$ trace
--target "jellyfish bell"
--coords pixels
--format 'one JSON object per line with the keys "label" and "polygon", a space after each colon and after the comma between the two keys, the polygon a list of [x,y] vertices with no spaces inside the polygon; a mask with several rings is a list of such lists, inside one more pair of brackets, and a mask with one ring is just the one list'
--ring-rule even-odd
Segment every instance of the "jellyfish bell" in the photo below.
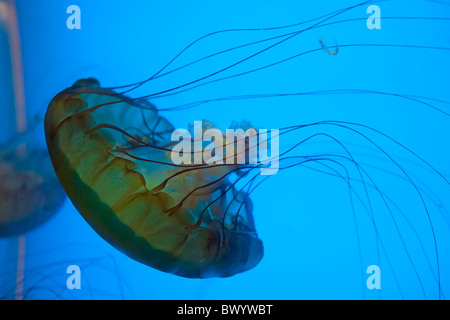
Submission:
{"label": "jellyfish bell", "polygon": [[6,237],[22,235],[34,229],[50,219],[59,209],[65,198],[65,194],[55,175],[46,149],[37,145],[33,139],[34,129],[31,129],[27,132],[16,136],[0,146],[0,237]]}
{"label": "jellyfish bell", "polygon": [[159,270],[188,278],[227,277],[249,270],[256,266],[263,257],[263,245],[256,232],[253,218],[251,201],[245,193],[238,191],[230,178],[231,174],[239,171],[239,165],[206,166],[202,165],[174,165],[171,161],[171,135],[174,129],[168,121],[159,115],[157,109],[147,101],[132,99],[108,89],[101,88],[97,80],[91,78],[77,81],[74,85],[58,94],[50,103],[45,118],[45,131],[48,148],[55,171],[63,187],[76,208],[95,231],[109,243],[133,259]]}

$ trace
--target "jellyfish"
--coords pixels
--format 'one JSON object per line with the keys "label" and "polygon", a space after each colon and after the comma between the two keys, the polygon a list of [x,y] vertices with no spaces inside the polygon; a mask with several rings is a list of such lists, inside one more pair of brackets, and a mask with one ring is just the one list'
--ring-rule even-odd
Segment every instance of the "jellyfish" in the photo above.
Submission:
{"label": "jellyfish", "polygon": [[1,289],[0,297],[23,299],[24,277],[23,271],[26,266],[26,235],[49,221],[59,210],[66,197],[55,175],[46,148],[41,138],[43,119],[37,115],[33,117],[27,113],[25,98],[25,92],[20,35],[15,1],[0,1],[0,60],[2,72],[0,79],[0,99],[2,111],[1,125],[2,129],[2,135],[0,139],[0,244],[3,249],[1,259],[15,262],[7,265],[2,265],[1,271],[2,275],[13,283],[13,288],[6,293]]}
{"label": "jellyfish", "polygon": [[[418,52],[448,54],[449,48],[426,42],[412,43],[415,39],[385,43],[373,34],[355,40],[348,30],[362,22],[365,28],[366,15],[348,18],[347,14],[379,1],[365,1],[314,19],[280,27],[224,30],[206,35],[188,45],[156,73],[144,80],[122,86],[101,88],[98,81],[91,79],[81,80],[55,97],[49,107],[46,119],[46,137],[55,171],[75,206],[96,232],[118,249],[136,260],[162,271],[193,278],[226,277],[245,271],[260,272],[268,255],[272,263],[282,264],[279,269],[295,272],[309,248],[314,248],[309,257],[322,257],[344,250],[333,236],[343,237],[357,249],[356,261],[347,262],[366,296],[366,267],[374,260],[383,264],[392,284],[403,298],[402,284],[414,281],[423,297],[445,297],[446,235],[449,225],[445,193],[449,185],[447,175],[414,148],[426,149],[424,141],[441,141],[447,135],[448,101],[426,94],[415,94],[412,84],[409,93],[389,91],[389,77],[382,82],[370,81],[370,72],[354,66],[356,60],[372,71],[386,63],[397,72],[392,54],[401,52],[399,60]],[[256,175],[258,165],[176,166],[170,160],[172,123],[180,119],[198,120],[209,106],[220,111],[210,121],[214,123],[242,111],[269,122],[279,123],[280,139],[287,145],[280,155],[280,175],[288,176],[283,180]],[[321,188],[326,189],[331,185],[337,188],[302,212],[303,193],[309,188],[320,191],[312,171],[344,184],[344,188],[327,180]],[[405,132],[396,132],[397,122],[414,123],[408,116],[416,111],[433,119],[437,130],[416,130],[422,123]],[[151,196],[153,206],[138,197],[141,210],[148,213],[148,223],[132,205],[133,201],[117,196],[129,187]],[[399,22],[444,23],[449,18],[385,16],[383,21]],[[318,217],[326,217],[326,222],[316,218],[318,238],[301,238],[309,229],[300,223],[317,212]],[[266,240],[266,257],[262,259],[262,246],[256,233],[256,221],[265,219],[264,231],[275,236]],[[334,205],[323,205],[340,201],[348,196],[348,206],[334,215],[319,211],[321,206],[334,213]],[[345,224],[354,226],[351,240],[346,238],[351,232],[338,233],[333,226]],[[336,44],[322,33],[330,29],[341,30]],[[225,47],[201,45],[211,39]],[[191,52],[198,46],[201,54],[199,59]],[[277,193],[267,187],[266,181],[272,181]],[[154,222],[149,216],[158,213],[161,220]],[[221,40],[231,34],[232,45]],[[368,56],[368,62],[358,57],[358,52]],[[359,106],[350,111],[346,108],[353,103]],[[276,248],[267,249],[269,243],[277,243]],[[245,34],[243,44],[236,34]],[[238,93],[228,95],[230,86]],[[323,241],[322,251],[314,250]],[[178,227],[167,222],[181,222]],[[173,118],[159,116],[165,112]],[[402,143],[400,137],[413,146]],[[405,258],[400,264],[396,258]]]}
{"label": "jellyfish", "polygon": [[[37,116],[28,119],[25,102],[23,68],[21,58],[21,46],[17,15],[14,1],[0,1],[0,31],[2,35],[2,48],[1,55],[6,58],[1,61],[7,72],[3,73],[1,80],[2,103],[5,132],[0,143],[0,237],[20,236],[41,225],[57,212],[65,197],[53,170],[46,148],[38,139],[39,135],[39,127],[44,122]],[[10,114],[15,115],[15,129],[10,129],[12,121]]]}
{"label": "jellyfish", "polygon": [[[56,96],[50,104],[45,119],[45,130],[49,152],[57,175],[72,202],[90,225],[107,241],[136,260],[163,271],[190,278],[227,277],[251,269],[260,261],[263,255],[263,247],[254,227],[251,203],[244,195],[233,206],[228,206],[229,198],[235,191],[232,184],[226,177],[229,172],[239,171],[235,166],[222,166],[185,168],[170,165],[170,138],[173,128],[166,119],[158,115],[156,108],[151,104],[132,100],[100,87],[95,79],[78,80],[74,85]],[[125,119],[129,121],[132,131],[119,128]],[[221,201],[212,202],[219,194]]]}
{"label": "jellyfish", "polygon": [[65,199],[65,194],[59,183],[51,165],[47,150],[33,142],[33,129],[23,134],[20,134],[0,146],[0,237],[9,237],[22,235],[36,228],[51,218],[58,210]]}

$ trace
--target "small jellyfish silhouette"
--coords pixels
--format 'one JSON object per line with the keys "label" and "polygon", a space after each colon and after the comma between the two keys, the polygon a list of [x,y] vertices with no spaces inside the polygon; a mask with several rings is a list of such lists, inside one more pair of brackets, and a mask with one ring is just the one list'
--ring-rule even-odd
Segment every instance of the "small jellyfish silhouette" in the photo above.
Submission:
{"label": "small jellyfish silhouette", "polygon": [[46,149],[33,143],[33,129],[18,135],[0,146],[0,237],[18,236],[27,233],[50,219],[59,209],[65,198],[65,194],[58,181],[53,169]]}
{"label": "small jellyfish silhouette", "polygon": [[256,232],[252,212],[252,205],[247,193],[238,191],[230,178],[231,173],[239,173],[240,165],[174,165],[170,159],[173,127],[166,119],[158,115],[157,109],[147,101],[131,99],[108,89],[101,88],[97,80],[91,78],[78,81],[71,87],[58,94],[50,103],[45,118],[45,133],[50,156],[59,180],[76,208],[95,231],[113,246],[135,260],[162,271],[189,278],[228,277],[255,267],[263,257],[263,245]]}

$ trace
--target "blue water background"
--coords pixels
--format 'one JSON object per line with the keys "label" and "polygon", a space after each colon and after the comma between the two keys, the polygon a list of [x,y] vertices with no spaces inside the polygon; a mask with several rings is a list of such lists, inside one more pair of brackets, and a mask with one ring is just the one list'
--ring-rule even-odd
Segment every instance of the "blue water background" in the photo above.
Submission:
{"label": "blue water background", "polygon": [[[280,145],[286,148],[314,133],[326,132],[342,141],[375,179],[379,189],[388,194],[410,223],[392,206],[395,223],[379,195],[371,189],[370,200],[380,240],[376,236],[363,186],[355,181],[354,187],[363,199],[365,207],[354,197],[353,208],[347,184],[341,179],[311,169],[324,169],[320,165],[302,166],[280,172],[258,188],[252,195],[257,230],[265,246],[265,257],[253,270],[225,279],[185,279],[158,271],[134,261],[113,248],[94,232],[68,200],[52,220],[27,235],[26,288],[32,288],[28,298],[75,298],[200,299],[355,299],[438,298],[436,251],[428,217],[418,193],[399,168],[378,149],[354,132],[331,126],[317,126],[280,139]],[[217,30],[278,27],[306,21],[358,3],[358,1],[252,1],[115,1],[17,0],[22,45],[27,108],[28,115],[43,114],[53,96],[80,78],[95,77],[106,87],[133,83],[147,78],[159,70],[181,50],[197,38]],[[152,101],[157,107],[164,108],[205,99],[248,94],[289,93],[336,89],[362,89],[399,94],[414,95],[450,101],[450,50],[404,47],[344,47],[335,56],[320,50],[254,73],[211,84],[177,95]],[[430,163],[448,179],[450,175],[449,117],[423,104],[393,96],[352,93],[229,101],[206,104],[192,109],[163,113],[175,127],[186,128],[196,120],[206,119],[225,129],[234,121],[247,120],[259,128],[273,129],[325,120],[339,120],[364,124],[379,130],[408,147]],[[308,31],[223,75],[229,75],[274,62],[299,53],[320,47],[319,38],[328,46],[351,44],[390,44],[414,46],[450,47],[450,21],[383,19],[385,17],[450,17],[450,5],[431,1],[379,1],[382,17],[382,30],[369,30],[366,25],[368,5],[358,7],[333,20],[358,19]],[[420,183],[435,231],[440,264],[441,289],[446,297],[450,296],[449,186],[437,174],[409,152],[374,132],[364,131]],[[283,30],[230,32],[213,36],[190,48],[171,68],[179,66],[214,52],[259,39],[301,29],[301,25]],[[218,57],[162,78],[132,92],[131,96],[144,95],[200,78],[209,71],[263,48],[263,44],[251,50]],[[341,148],[324,136],[297,150],[296,154],[343,153]],[[82,290],[66,289],[66,268],[73,264],[81,266]],[[81,7],[81,30],[68,30],[66,8],[73,3]],[[381,269],[381,290],[368,290],[366,268],[377,264]],[[6,248],[14,245],[14,239],[0,241],[4,259],[14,258]],[[350,163],[344,162],[355,179],[360,178]],[[449,113],[449,104],[430,101]]]}

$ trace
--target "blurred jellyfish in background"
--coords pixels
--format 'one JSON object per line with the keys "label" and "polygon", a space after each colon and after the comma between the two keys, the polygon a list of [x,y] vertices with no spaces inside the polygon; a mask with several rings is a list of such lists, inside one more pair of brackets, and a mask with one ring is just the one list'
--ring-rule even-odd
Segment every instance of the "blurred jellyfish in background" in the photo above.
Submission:
{"label": "blurred jellyfish in background", "polygon": [[0,238],[5,249],[0,259],[3,266],[0,270],[0,282],[10,284],[5,286],[0,286],[0,296],[9,299],[14,298],[23,299],[23,289],[26,266],[26,234],[49,220],[60,208],[65,198],[65,194],[58,181],[51,166],[47,150],[38,139],[42,130],[42,120],[37,116],[27,121],[28,116],[26,112],[20,38],[14,1],[2,1],[0,3],[0,62],[2,70],[0,74],[0,95],[2,130],[0,145]]}
{"label": "blurred jellyfish in background", "polygon": [[[97,299],[121,299],[133,297],[133,288],[130,288],[122,274],[115,258],[109,253],[89,245],[78,244],[66,245],[56,245],[50,249],[45,249],[27,254],[27,267],[24,272],[23,287],[21,298],[25,300],[47,299],[58,300],[67,299],[74,300]],[[5,279],[5,271],[12,267],[12,263],[7,262],[0,265],[0,300],[17,298],[16,287],[15,283]],[[69,276],[76,260],[76,267],[84,271],[77,284],[81,290],[68,290],[68,286],[74,282]],[[83,256],[77,257],[65,254],[74,248],[83,252]],[[101,274],[108,279],[108,290],[104,290],[105,284],[96,274]]]}
{"label": "blurred jellyfish in background", "polygon": [[35,130],[31,129],[23,134],[19,134],[9,141],[0,146],[0,237],[10,237],[22,235],[32,230],[49,219],[57,212],[66,197],[52,169],[47,150],[37,145],[34,141]]}

